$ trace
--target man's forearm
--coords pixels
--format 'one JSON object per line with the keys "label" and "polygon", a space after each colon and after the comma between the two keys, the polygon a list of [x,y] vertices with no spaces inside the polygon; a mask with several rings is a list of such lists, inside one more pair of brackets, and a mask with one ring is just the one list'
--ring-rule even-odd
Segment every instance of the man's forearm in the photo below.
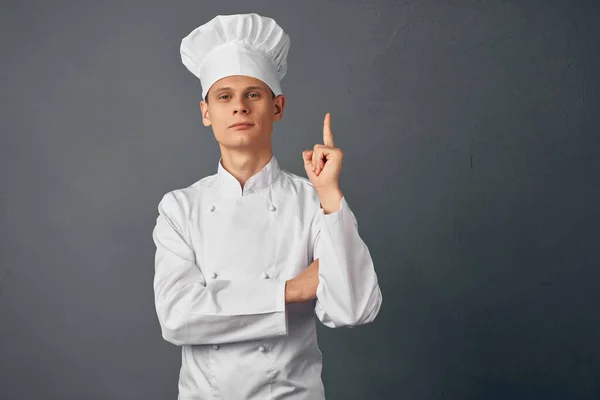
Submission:
{"label": "man's forearm", "polygon": [[340,208],[340,202],[343,196],[343,194],[340,188],[334,188],[330,189],[318,191],[321,206],[325,214],[330,214],[339,210]]}

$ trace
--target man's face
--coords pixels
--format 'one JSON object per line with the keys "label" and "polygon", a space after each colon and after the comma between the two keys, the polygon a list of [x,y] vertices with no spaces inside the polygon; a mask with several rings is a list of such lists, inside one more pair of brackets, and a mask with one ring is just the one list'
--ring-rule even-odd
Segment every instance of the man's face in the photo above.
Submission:
{"label": "man's face", "polygon": [[[200,104],[204,126],[211,126],[216,139],[222,147],[234,149],[259,149],[270,145],[273,122],[278,121],[282,118],[285,99],[283,95],[274,98],[271,89],[262,81],[252,77],[236,75],[221,79],[213,84],[207,94],[208,103],[203,100]],[[249,123],[250,125],[238,127],[232,126],[238,123]]]}

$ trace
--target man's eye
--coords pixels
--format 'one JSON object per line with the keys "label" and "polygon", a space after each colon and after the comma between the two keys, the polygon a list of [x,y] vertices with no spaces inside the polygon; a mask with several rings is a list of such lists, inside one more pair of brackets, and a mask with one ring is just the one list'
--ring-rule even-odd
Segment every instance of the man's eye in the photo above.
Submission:
{"label": "man's eye", "polygon": [[261,96],[258,94],[260,93],[250,93],[249,96],[251,96],[255,95],[257,97]]}
{"label": "man's eye", "polygon": [[223,98],[230,96],[228,95],[222,95],[218,97],[220,98],[218,99],[225,99]]}

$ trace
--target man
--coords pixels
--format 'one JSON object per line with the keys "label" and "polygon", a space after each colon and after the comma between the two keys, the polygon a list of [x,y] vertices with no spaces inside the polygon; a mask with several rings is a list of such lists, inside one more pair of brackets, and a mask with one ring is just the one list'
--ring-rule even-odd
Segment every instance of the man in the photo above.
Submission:
{"label": "man", "polygon": [[211,126],[221,151],[217,173],[164,195],[158,206],[159,215],[153,233],[156,248],[154,285],[156,310],[164,339],[182,348],[182,365],[179,376],[179,400],[325,399],[321,377],[322,359],[316,336],[316,318],[329,327],[349,327],[373,322],[381,306],[382,296],[368,249],[358,234],[357,221],[342,193],[338,181],[344,152],[334,146],[329,113],[324,119],[323,142],[302,153],[307,179],[282,170],[272,152],[271,139],[273,123],[282,119],[285,101],[280,85],[287,68],[286,60],[290,39],[273,19],[253,14],[217,16],[182,39],[181,52],[183,64],[200,79],[203,91],[200,106],[204,126]]}

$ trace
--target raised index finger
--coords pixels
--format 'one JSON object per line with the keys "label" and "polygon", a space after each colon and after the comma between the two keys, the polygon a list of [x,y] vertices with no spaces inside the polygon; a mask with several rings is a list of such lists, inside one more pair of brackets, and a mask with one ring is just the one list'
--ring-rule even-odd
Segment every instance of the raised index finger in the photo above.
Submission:
{"label": "raised index finger", "polygon": [[332,147],[333,149],[334,145],[333,138],[331,130],[331,124],[330,122],[331,118],[330,113],[326,113],[324,121],[323,130],[323,143],[325,146]]}

